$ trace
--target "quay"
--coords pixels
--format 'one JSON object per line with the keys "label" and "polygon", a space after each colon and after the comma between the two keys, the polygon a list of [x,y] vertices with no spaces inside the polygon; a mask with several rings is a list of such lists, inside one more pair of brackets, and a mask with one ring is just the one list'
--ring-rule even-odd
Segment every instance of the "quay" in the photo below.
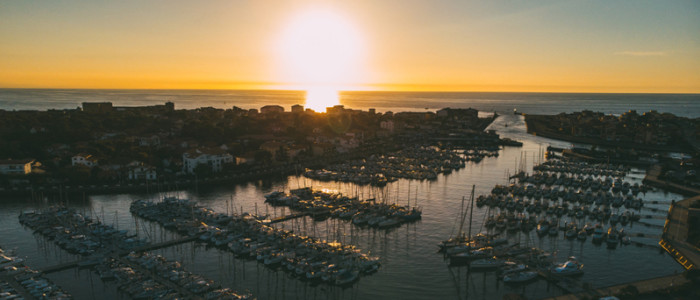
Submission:
{"label": "quay", "polygon": [[694,269],[700,269],[700,249],[694,245],[688,242],[690,224],[689,223],[690,217],[700,218],[700,209],[692,208],[690,204],[700,201],[700,195],[671,204],[669,208],[668,217],[664,227],[662,237],[659,244],[665,250],[679,263],[687,270]]}
{"label": "quay", "polygon": [[592,289],[576,293],[572,293],[555,297],[547,298],[547,300],[570,300],[587,299],[592,296],[597,297],[601,297],[615,295],[622,293],[631,286],[634,287],[639,294],[643,294],[657,290],[682,285],[689,282],[681,273],[673,275],[628,283],[596,289]]}
{"label": "quay", "polygon": [[700,190],[686,186],[674,183],[659,179],[662,170],[662,166],[657,164],[652,166],[647,172],[645,178],[643,179],[643,183],[658,187],[663,189],[682,194],[688,196],[693,196],[700,195]]}

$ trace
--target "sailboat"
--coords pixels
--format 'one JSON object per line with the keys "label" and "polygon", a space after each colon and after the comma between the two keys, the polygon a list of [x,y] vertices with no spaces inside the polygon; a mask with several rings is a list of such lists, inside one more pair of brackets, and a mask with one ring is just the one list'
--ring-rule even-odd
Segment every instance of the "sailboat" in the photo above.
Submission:
{"label": "sailboat", "polygon": [[[460,223],[457,235],[446,240],[438,244],[439,248],[439,252],[451,254],[449,250],[455,247],[462,246],[459,248],[464,248],[465,252],[468,249],[463,247],[470,241],[469,235],[464,235],[463,228],[466,217],[467,210],[465,208],[465,197],[462,197],[462,202],[460,212]],[[472,198],[470,202],[473,204],[473,197],[474,189],[472,189]]]}

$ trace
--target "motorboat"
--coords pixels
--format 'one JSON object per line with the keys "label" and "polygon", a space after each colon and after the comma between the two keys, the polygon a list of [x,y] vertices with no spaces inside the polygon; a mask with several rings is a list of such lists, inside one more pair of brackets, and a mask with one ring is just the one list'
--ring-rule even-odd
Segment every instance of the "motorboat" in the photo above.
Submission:
{"label": "motorboat", "polygon": [[503,278],[504,283],[517,283],[528,282],[528,281],[536,279],[538,273],[533,271],[520,271],[522,272],[517,272],[505,275]]}
{"label": "motorboat", "polygon": [[577,261],[575,257],[571,256],[567,262],[557,265],[551,268],[550,272],[555,275],[566,276],[570,276],[583,274],[583,265]]}

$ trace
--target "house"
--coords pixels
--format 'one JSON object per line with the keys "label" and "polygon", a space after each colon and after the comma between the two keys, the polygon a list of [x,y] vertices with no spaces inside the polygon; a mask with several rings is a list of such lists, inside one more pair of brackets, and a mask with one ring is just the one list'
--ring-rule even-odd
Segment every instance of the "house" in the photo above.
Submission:
{"label": "house", "polygon": [[332,154],[336,151],[336,147],[332,144],[328,143],[314,143],[312,147],[312,152],[314,156],[320,156]]}
{"label": "house", "polygon": [[157,180],[157,175],[156,168],[152,166],[147,165],[141,162],[133,162],[129,164],[128,173],[128,179],[131,180],[143,181],[144,180]]}
{"label": "house", "polygon": [[293,113],[300,113],[304,112],[304,106],[297,104],[296,104],[291,107],[292,114]]}
{"label": "house", "polygon": [[263,106],[260,110],[261,113],[264,114],[278,113],[282,113],[284,112],[284,108],[282,106],[276,105],[266,105],[268,106]]}
{"label": "house", "polygon": [[161,142],[160,143],[160,138],[157,134],[149,137],[140,137],[136,140],[138,140],[138,145],[142,147],[157,146],[159,146]]}
{"label": "house", "polygon": [[72,157],[72,166],[82,166],[93,167],[98,165],[98,163],[97,159],[92,156],[92,155],[84,153],[80,153]]}
{"label": "house", "polygon": [[114,110],[113,104],[110,102],[83,102],[82,105],[82,109],[84,112],[91,113],[105,113],[110,112]]}
{"label": "house", "polygon": [[192,174],[197,166],[202,165],[206,165],[210,166],[212,172],[219,172],[223,170],[223,165],[227,163],[233,163],[234,161],[233,156],[218,148],[212,148],[208,149],[195,149],[183,153],[183,171]]}
{"label": "house", "polygon": [[252,152],[248,152],[240,156],[236,156],[235,159],[236,165],[241,165],[243,164],[250,165],[255,163],[255,153],[251,151]]}
{"label": "house", "polygon": [[273,141],[268,141],[262,144],[261,143],[260,150],[262,150],[268,152],[273,156],[271,157],[276,157],[277,153],[280,149],[280,148],[285,146],[285,144],[279,142]]}
{"label": "house", "polygon": [[394,132],[394,122],[391,120],[385,120],[380,122],[380,128],[392,133]]}
{"label": "house", "polygon": [[0,160],[0,174],[7,175],[24,175],[28,174],[32,172],[32,163],[35,161],[32,159],[25,159],[19,160],[8,159],[4,160]]}
{"label": "house", "polygon": [[307,147],[300,145],[295,145],[297,144],[290,146],[288,150],[288,155],[290,159],[294,159],[295,158],[301,153],[306,150],[307,150]]}

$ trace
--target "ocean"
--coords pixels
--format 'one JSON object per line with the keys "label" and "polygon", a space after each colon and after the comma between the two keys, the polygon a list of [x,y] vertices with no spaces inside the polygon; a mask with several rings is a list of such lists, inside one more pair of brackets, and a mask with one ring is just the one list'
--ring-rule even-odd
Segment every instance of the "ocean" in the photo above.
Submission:
{"label": "ocean", "polygon": [[[608,114],[621,114],[630,110],[635,110],[639,113],[655,110],[692,118],[700,117],[700,94],[621,94],[599,93],[507,93],[485,92],[353,92],[340,92],[339,99],[329,99],[328,103],[344,105],[348,108],[367,110],[374,107],[378,112],[425,111],[435,111],[444,107],[459,108],[473,108],[487,112],[511,112],[515,109],[520,112],[530,114],[554,114],[587,110],[602,112]],[[293,104],[306,104],[305,91],[263,90],[102,90],[78,89],[0,89],[0,109],[13,110],[73,109],[80,106],[82,102],[111,102],[116,106],[138,106],[160,104],[169,101],[175,103],[176,109],[192,109],[202,107],[227,108],[238,107],[248,109],[274,104],[283,106],[288,111]]]}
{"label": "ocean", "polygon": [[[155,242],[178,238],[158,225],[138,219],[129,212],[129,204],[136,199],[156,200],[169,196],[191,199],[218,212],[227,212],[232,207],[247,212],[259,211],[279,216],[290,212],[280,207],[267,206],[263,196],[269,192],[293,189],[302,186],[333,190],[366,198],[370,195],[381,195],[389,201],[404,205],[410,196],[412,205],[423,207],[423,220],[391,229],[359,228],[346,221],[330,220],[315,222],[309,218],[280,223],[276,226],[316,237],[355,245],[364,252],[380,258],[382,266],[377,273],[363,277],[349,288],[319,285],[299,280],[282,271],[270,270],[256,261],[235,258],[231,253],[193,242],[152,251],[171,259],[180,261],[185,269],[239,291],[249,291],[259,299],[500,299],[507,294],[521,294],[530,299],[562,295],[564,291],[542,279],[523,285],[508,285],[499,280],[496,272],[478,272],[465,267],[450,267],[436,245],[454,233],[461,208],[462,197],[469,197],[472,185],[476,185],[476,196],[489,194],[495,184],[508,184],[508,176],[520,168],[532,173],[533,166],[544,160],[542,153],[547,146],[570,147],[570,143],[528,135],[522,115],[501,114],[487,129],[494,130],[502,136],[524,142],[522,147],[502,147],[498,157],[488,157],[479,162],[468,162],[466,167],[431,181],[401,179],[381,189],[345,183],[321,182],[294,175],[242,183],[231,182],[214,188],[181,190],[158,193],[134,193],[110,195],[66,194],[63,201],[85,214],[100,218],[106,223]],[[512,112],[513,108],[525,113],[553,114],[586,109],[616,114],[632,109],[642,112],[652,109],[689,117],[700,117],[700,102],[697,95],[495,93],[419,93],[353,92],[341,94],[341,103],[351,108],[364,109],[372,107],[379,111],[434,110],[443,107],[472,107],[487,111]],[[614,249],[597,246],[590,241],[567,240],[563,235],[538,237],[534,231],[527,233],[519,232],[507,235],[510,242],[549,251],[559,262],[574,255],[584,264],[585,272],[577,281],[601,287],[673,274],[683,270],[671,257],[656,247],[670,201],[683,199],[681,195],[655,190],[640,195],[646,206],[635,212],[647,216],[642,222],[627,224],[624,229],[638,242],[648,246],[621,245]],[[82,101],[110,101],[117,105],[151,105],[173,100],[177,108],[194,108],[204,106],[254,108],[269,104],[291,105],[303,100],[303,92],[283,91],[142,91],[110,90],[8,90],[0,90],[0,108],[8,110],[76,108]],[[0,201],[0,247],[13,250],[35,269],[75,260],[76,256],[69,254],[18,222],[17,216],[22,211],[44,208],[55,203],[48,199],[22,197],[4,198]],[[128,299],[113,283],[101,281],[98,275],[88,269],[75,268],[45,275],[79,299]],[[487,215],[493,212],[488,207],[474,208],[472,229],[481,231]],[[633,169],[623,180],[640,184],[645,170]]]}

